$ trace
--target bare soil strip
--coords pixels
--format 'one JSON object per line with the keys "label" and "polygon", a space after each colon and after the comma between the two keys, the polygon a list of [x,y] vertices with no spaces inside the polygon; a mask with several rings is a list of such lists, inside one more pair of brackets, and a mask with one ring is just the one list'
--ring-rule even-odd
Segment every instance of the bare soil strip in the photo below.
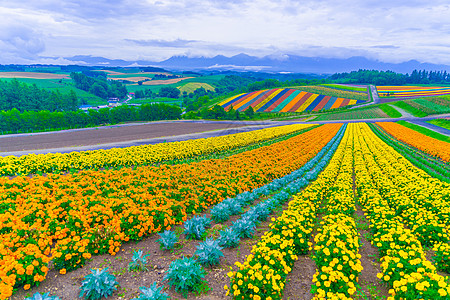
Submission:
{"label": "bare soil strip", "polygon": [[0,72],[0,78],[20,78],[41,79],[70,79],[70,77],[66,74],[45,73],[37,72]]}
{"label": "bare soil strip", "polygon": [[[175,292],[173,288],[168,290],[168,284],[163,279],[172,261],[185,257],[192,257],[200,241],[186,239],[182,233],[177,249],[170,251],[160,249],[158,241],[159,235],[155,234],[141,241],[125,243],[115,257],[108,254],[96,256],[85,266],[61,276],[55,269],[51,268],[46,279],[39,287],[35,287],[28,291],[21,289],[9,300],[18,300],[23,299],[29,294],[50,292],[50,295],[56,295],[62,300],[69,300],[78,299],[81,284],[85,276],[90,274],[90,269],[97,268],[108,268],[109,273],[114,274],[120,286],[108,299],[131,299],[139,296],[139,287],[144,286],[149,287],[154,281],[159,286],[164,285],[171,299],[186,299],[180,294]],[[258,226],[252,239],[242,239],[240,245],[235,248],[227,248],[223,250],[224,257],[221,257],[220,265],[214,267],[206,268],[207,274],[205,279],[208,283],[209,291],[203,295],[188,294],[187,300],[195,299],[210,300],[228,299],[223,285],[231,285],[227,274],[232,267],[236,271],[235,261],[244,262],[252,247],[259,241],[261,236],[269,229],[270,219],[281,215],[282,210],[287,209],[288,200],[281,209],[277,210]],[[150,253],[148,260],[148,271],[142,272],[128,272],[128,265],[131,261],[134,251],[140,249],[145,253]],[[222,225],[228,226],[241,216],[233,216]],[[178,225],[171,229],[180,232],[184,231],[183,225]],[[210,236],[214,236],[216,230],[211,230]],[[221,225],[215,225],[218,232]],[[209,209],[206,215],[210,218]],[[262,200],[257,200],[254,204]]]}
{"label": "bare soil strip", "polygon": [[182,135],[214,130],[236,128],[245,126],[244,124],[216,123],[165,122],[163,122],[165,123],[155,123],[139,125],[122,126],[114,127],[100,127],[88,130],[82,130],[64,131],[46,134],[40,134],[20,136],[4,137],[0,137],[0,152],[7,152],[31,150],[59,148],[105,144],[110,144],[131,141]]}
{"label": "bare soil strip", "polygon": [[[361,256],[361,262],[363,269],[359,277],[359,284],[362,288],[356,293],[362,293],[369,299],[384,299],[389,297],[389,287],[381,282],[377,277],[377,273],[381,273],[379,252],[376,247],[374,247],[368,239],[370,237],[369,224],[362,211],[361,207],[357,206],[356,217],[357,215],[357,225],[359,233],[360,248],[359,253]],[[362,299],[366,299],[363,296]]]}
{"label": "bare soil strip", "polygon": [[181,78],[177,78],[164,80],[155,80],[147,81],[143,82],[143,85],[164,85],[176,83],[180,82],[180,81],[192,78],[195,78],[193,77],[185,77]]}

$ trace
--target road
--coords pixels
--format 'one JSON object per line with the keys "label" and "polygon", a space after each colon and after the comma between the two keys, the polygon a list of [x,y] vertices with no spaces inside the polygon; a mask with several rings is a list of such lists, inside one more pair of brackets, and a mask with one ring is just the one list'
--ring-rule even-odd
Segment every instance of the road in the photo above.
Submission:
{"label": "road", "polygon": [[[410,116],[403,116],[400,118],[386,118],[374,119],[352,120],[339,120],[310,122],[298,121],[207,121],[203,120],[185,121],[162,121],[157,123],[182,122],[211,123],[239,124],[248,126],[243,127],[233,128],[180,135],[128,141],[86,146],[73,146],[69,147],[34,150],[4,152],[0,152],[0,156],[20,156],[33,153],[37,154],[56,153],[66,153],[76,151],[82,151],[103,149],[120,148],[150,144],[154,144],[168,142],[182,141],[192,139],[196,139],[220,136],[242,132],[252,131],[269,127],[293,124],[316,124],[339,123],[357,123],[366,122],[370,123],[377,122],[394,122],[402,120],[417,124],[431,129],[443,134],[448,135],[448,130],[444,129],[444,131],[437,126],[424,122],[426,121],[438,118],[450,118],[450,114],[442,114],[421,118]],[[121,125],[113,125],[109,127],[131,126],[134,124],[123,124]],[[76,129],[77,130],[92,130],[92,128]],[[47,133],[33,133],[36,134],[52,134],[52,132]]]}
{"label": "road", "polygon": [[427,123],[426,121],[414,119],[415,120],[409,121],[409,122],[426,128],[434,131],[446,136],[449,136],[450,138],[450,130],[437,126],[433,124]]}
{"label": "road", "polygon": [[354,109],[363,107],[371,105],[378,104],[380,103],[380,99],[378,94],[377,91],[376,87],[373,85],[369,85],[371,93],[372,93],[373,102],[368,102],[370,103],[363,104],[356,106],[351,107],[351,109]]}

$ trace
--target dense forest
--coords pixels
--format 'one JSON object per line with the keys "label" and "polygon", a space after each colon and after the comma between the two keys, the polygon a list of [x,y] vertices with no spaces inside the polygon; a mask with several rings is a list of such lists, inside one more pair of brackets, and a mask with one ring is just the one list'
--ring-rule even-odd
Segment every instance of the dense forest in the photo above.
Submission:
{"label": "dense forest", "polygon": [[103,99],[114,98],[124,98],[128,93],[125,85],[118,81],[110,80],[106,80],[106,75],[104,72],[86,71],[81,72],[83,73],[79,73],[73,72],[69,74],[72,79],[76,88],[86,91]]}
{"label": "dense forest", "polygon": [[329,79],[342,83],[367,83],[377,85],[393,85],[416,84],[446,84],[450,83],[450,74],[445,71],[427,71],[425,70],[421,71],[415,70],[410,74],[403,74],[390,71],[364,70],[359,70],[357,71],[353,71],[349,73],[337,73],[331,76]]}
{"label": "dense forest", "polygon": [[0,110],[10,110],[14,108],[21,112],[26,111],[37,111],[41,110],[56,111],[73,111],[78,109],[78,100],[76,94],[72,91],[66,94],[63,94],[58,91],[54,92],[51,92],[47,90],[38,88],[35,84],[31,85],[26,84],[14,79],[9,82],[0,80]]}
{"label": "dense forest", "polygon": [[27,111],[21,112],[17,109],[13,109],[8,111],[0,111],[0,133],[4,134],[14,132],[28,132],[50,130],[87,127],[105,124],[114,124],[122,122],[141,121],[172,120],[181,118],[181,110],[179,107],[165,104],[145,104],[137,107],[124,105],[113,108],[104,108],[97,110],[89,110],[87,113],[80,110],[74,111],[63,111],[63,112],[43,110],[37,111]]}

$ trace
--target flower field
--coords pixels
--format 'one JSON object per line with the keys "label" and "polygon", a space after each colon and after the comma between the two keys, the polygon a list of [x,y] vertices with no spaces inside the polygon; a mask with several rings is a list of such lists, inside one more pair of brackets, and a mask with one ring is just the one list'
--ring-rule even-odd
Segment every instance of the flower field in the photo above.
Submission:
{"label": "flower field", "polygon": [[336,97],[293,89],[285,88],[286,89],[277,88],[273,89],[257,91],[245,94],[241,94],[225,100],[218,104],[228,111],[232,107],[238,111],[244,111],[250,107],[254,109],[255,112],[292,112],[315,111],[326,110],[358,104],[365,102],[367,100],[360,100]]}
{"label": "flower field", "polygon": [[450,87],[434,87],[412,86],[376,86],[376,88],[380,97],[394,97],[405,98],[416,97],[431,96],[435,96],[450,95]]}
{"label": "flower field", "polygon": [[[161,265],[161,259],[152,254],[134,253],[132,267],[127,272],[139,272],[137,279],[141,285],[147,277],[155,283],[141,292],[160,296],[151,299],[182,298],[195,299],[197,293],[206,293],[219,299],[284,299],[286,289],[297,289],[288,277],[298,273],[300,257],[308,257],[314,272],[301,284],[309,287],[309,299],[374,299],[373,288],[391,299],[450,299],[450,245],[450,175],[448,143],[427,140],[426,136],[395,123],[353,123],[316,126],[294,125],[264,129],[253,135],[223,137],[206,141],[188,141],[183,146],[176,145],[170,158],[159,158],[159,148],[124,149],[120,168],[77,166],[78,172],[45,174],[6,176],[0,177],[0,299],[8,299],[14,292],[24,296],[23,291],[44,292],[39,283],[45,281],[50,269],[62,275],[93,266],[96,256],[121,256],[122,248],[134,241],[137,246],[149,239],[159,244],[166,261],[159,277],[147,269]],[[288,138],[221,158],[184,162],[184,158],[231,149],[246,149],[248,145],[284,136]],[[124,292],[112,291],[113,299],[138,299],[139,289]],[[360,215],[367,223],[367,242],[362,242]],[[109,155],[91,154],[92,162],[111,159]],[[121,277],[125,271],[116,271],[117,281],[120,286],[128,284]],[[73,163],[63,161],[71,159],[73,155],[59,158],[66,170]],[[178,159],[184,163],[158,164],[149,163]],[[375,265],[378,272],[368,273],[367,264]],[[249,251],[239,255],[245,244],[249,246]],[[369,248],[378,254],[374,257],[368,255]],[[369,277],[374,287],[367,289]],[[161,237],[156,242],[151,238],[157,234]],[[155,158],[138,160],[147,155]]]}
{"label": "flower field", "polygon": [[123,148],[115,148],[104,150],[85,151],[62,154],[58,153],[42,154],[37,155],[33,154],[18,157],[12,156],[0,157],[0,175],[7,175],[7,176],[65,172],[76,170],[107,168],[116,168],[126,166],[135,166],[152,164],[167,161],[203,155],[214,152],[227,150],[275,138],[281,136],[300,131],[313,125],[303,125],[297,124],[289,126],[271,128],[223,136],[202,139],[160,144],[138,146]]}

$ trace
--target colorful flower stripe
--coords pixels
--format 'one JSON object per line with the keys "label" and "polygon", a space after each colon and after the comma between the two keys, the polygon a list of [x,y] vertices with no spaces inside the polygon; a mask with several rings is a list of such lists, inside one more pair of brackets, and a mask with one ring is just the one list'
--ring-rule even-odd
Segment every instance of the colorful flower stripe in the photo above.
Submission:
{"label": "colorful flower stripe", "polygon": [[180,159],[231,149],[260,142],[302,130],[314,125],[301,125],[297,124],[293,125],[275,127],[223,136],[169,143],[164,143],[123,148],[116,148],[104,150],[74,152],[62,154],[58,153],[52,154],[42,154],[38,155],[32,154],[19,157],[12,156],[4,157],[0,157],[0,175],[7,175],[11,176],[19,174],[21,175],[36,174],[40,173],[65,172],[75,169],[93,169],[124,166],[130,166],[145,165],[169,160]]}
{"label": "colorful flower stripe", "polygon": [[[47,271],[45,258],[53,243],[52,256],[55,268],[62,273],[82,266],[91,255],[108,252],[113,255],[119,251],[122,242],[130,240],[137,241],[152,233],[167,229],[186,220],[187,214],[199,212],[227,197],[262,186],[272,179],[279,178],[298,169],[318,153],[335,135],[341,126],[340,124],[328,124],[281,142],[235,155],[224,159],[208,160],[190,164],[150,166],[97,171],[89,170],[74,174],[27,177],[23,176],[12,179],[0,178],[0,220],[0,267],[1,283],[7,286],[23,286],[22,282],[29,282],[35,284],[45,276]],[[26,281],[14,281],[21,273],[22,268],[28,269]],[[20,255],[30,247],[34,247],[34,257]],[[5,271],[4,266],[9,266],[12,257],[17,261],[13,268]],[[29,267],[35,258],[38,267]]]}
{"label": "colorful flower stripe", "polygon": [[385,179],[387,173],[393,170],[392,166],[379,166],[377,160],[384,155],[379,149],[382,143],[370,130],[367,124],[352,124],[348,126],[354,131],[354,151],[356,190],[361,204],[370,222],[370,227],[374,235],[371,243],[379,249],[382,263],[381,267],[382,273],[378,274],[379,278],[388,283],[392,288],[389,292],[392,296],[388,299],[449,299],[445,297],[450,293],[450,286],[445,282],[445,278],[436,273],[436,268],[426,258],[421,243],[410,229],[406,228],[398,214],[400,210],[409,208],[396,207],[397,211],[390,206],[389,200],[384,198],[381,193],[388,193],[392,187]]}
{"label": "colorful flower stripe", "polygon": [[252,248],[252,254],[248,256],[243,264],[236,263],[240,270],[228,274],[231,279],[231,286],[229,290],[234,299],[282,299],[287,274],[291,271],[292,265],[297,258],[296,254],[307,254],[309,241],[314,225],[314,221],[317,216],[316,211],[321,203],[326,192],[333,183],[342,160],[347,138],[346,131],[343,138],[329,164],[316,180],[309,185],[290,202],[288,207],[279,218],[271,220],[275,223],[270,225],[271,229],[263,235],[260,242]]}
{"label": "colorful flower stripe", "polygon": [[294,89],[285,89],[278,88],[274,89],[261,91],[244,94],[225,100],[218,104],[228,110],[232,107],[239,111],[244,111],[251,106],[256,112],[292,112],[315,111],[326,109],[337,108],[362,103],[367,100],[360,100],[339,98],[305,92]]}
{"label": "colorful flower stripe", "polygon": [[433,156],[439,157],[441,159],[446,162],[450,162],[450,144],[427,136],[420,133],[416,131],[396,123],[390,122],[380,122],[376,124],[382,128],[388,133],[398,139],[412,146]]}
{"label": "colorful flower stripe", "polygon": [[440,180],[445,182],[450,183],[450,165],[438,158],[431,156],[426,153],[415,148],[395,138],[383,130],[377,125],[369,123],[371,130],[381,139],[417,167],[428,173],[430,175]]}
{"label": "colorful flower stripe", "polygon": [[405,97],[403,98],[413,97],[430,96],[449,95],[450,93],[450,87],[432,87],[410,86],[376,86],[378,93],[381,97]]}
{"label": "colorful flower stripe", "polygon": [[353,163],[352,132],[349,131],[347,137],[347,143],[339,165],[335,165],[337,174],[335,182],[324,195],[324,199],[323,208],[326,214],[323,218],[318,229],[318,233],[313,240],[315,241],[313,259],[316,264],[316,272],[313,278],[313,290],[315,293],[314,299],[349,299],[356,291],[356,285],[358,281],[358,277],[363,268],[360,260],[358,235],[353,215],[356,209],[353,191]]}
{"label": "colorful flower stripe", "polygon": [[436,243],[449,241],[448,231],[450,223],[450,185],[431,177],[422,170],[417,168],[392,148],[380,140],[375,134],[371,133],[365,137],[369,146],[370,150],[374,151],[375,147],[379,155],[375,157],[376,166],[373,167],[384,171],[383,175],[379,180],[373,183],[379,188],[380,195],[386,199],[391,207],[397,210],[397,215],[401,216],[408,226],[423,245],[430,246]]}

